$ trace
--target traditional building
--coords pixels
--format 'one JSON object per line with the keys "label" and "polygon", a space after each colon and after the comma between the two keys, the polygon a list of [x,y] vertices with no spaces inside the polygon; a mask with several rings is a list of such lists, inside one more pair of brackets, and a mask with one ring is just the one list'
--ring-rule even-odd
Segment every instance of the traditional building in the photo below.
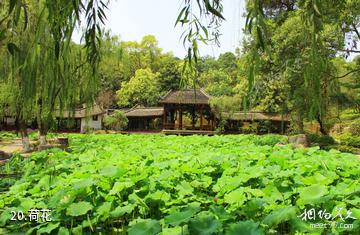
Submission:
{"label": "traditional building", "polygon": [[247,129],[249,129],[249,132],[254,131],[250,129],[256,129],[257,133],[262,134],[270,132],[284,133],[288,127],[290,123],[288,115],[283,115],[278,113],[256,112],[222,112],[221,117],[226,120],[225,129],[228,132],[243,132]]}
{"label": "traditional building", "polygon": [[213,131],[215,127],[215,117],[211,110],[209,103],[209,96],[201,89],[184,89],[186,90],[171,91],[166,94],[160,101],[159,103],[163,105],[163,130],[190,130],[209,131]]}
{"label": "traditional building", "polygon": [[104,109],[98,105],[95,105],[88,109],[84,106],[83,108],[76,109],[69,111],[62,111],[64,112],[56,111],[56,115],[58,130],[64,130],[79,131],[82,133],[86,132],[90,130],[98,130],[103,129],[103,120],[106,114],[107,114],[107,110]]}
{"label": "traditional building", "polygon": [[159,102],[163,107],[149,107],[137,106],[128,110],[123,110],[129,121],[127,131],[161,131],[166,134],[214,134],[215,129],[219,126],[220,120],[225,121],[224,128],[225,132],[233,133],[257,131],[258,133],[275,132],[284,132],[289,123],[289,117],[277,113],[255,112],[223,112],[219,115],[212,112],[209,101],[210,97],[203,89],[185,89],[184,90],[170,91],[161,98]]}
{"label": "traditional building", "polygon": [[125,114],[129,121],[128,126],[128,130],[148,131],[150,130],[154,131],[155,130],[161,130],[162,128],[162,119],[164,111],[162,107],[148,107],[138,106],[133,108],[126,111],[125,110]]}
{"label": "traditional building", "polygon": [[[252,132],[262,133],[273,132],[284,132],[289,124],[289,117],[276,113],[254,112],[224,112],[215,114],[211,109],[210,104],[210,97],[203,89],[190,89],[170,91],[159,100],[160,107],[150,107],[138,106],[128,109],[120,109],[129,120],[128,124],[127,131],[161,131],[166,134],[215,134],[215,129],[222,125],[224,131],[229,133]],[[104,117],[117,110],[103,109],[99,105],[95,105],[88,109],[85,107],[69,111],[56,112],[57,126],[59,131],[77,131],[83,133],[89,130],[97,130],[104,129],[103,124]],[[14,120],[10,117],[5,116],[0,127],[8,127],[14,125]]]}

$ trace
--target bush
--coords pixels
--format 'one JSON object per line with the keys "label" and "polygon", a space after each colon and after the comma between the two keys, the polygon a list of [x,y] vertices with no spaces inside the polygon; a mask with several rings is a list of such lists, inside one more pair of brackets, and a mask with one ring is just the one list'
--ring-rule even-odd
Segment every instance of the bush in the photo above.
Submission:
{"label": "bush", "polygon": [[317,141],[319,137],[319,135],[315,134],[307,134],[307,138],[310,143],[317,143]]}
{"label": "bush", "polygon": [[332,148],[342,152],[352,153],[356,154],[357,153],[357,149],[353,147],[345,145],[335,145],[330,147]]}
{"label": "bush", "polygon": [[335,142],[334,138],[333,138],[330,136],[320,136],[318,140],[318,144],[321,146],[326,146],[335,144]]}
{"label": "bush", "polygon": [[353,147],[360,148],[360,136],[350,135],[352,134],[346,133],[348,134],[339,135],[338,138],[341,143],[341,144]]}
{"label": "bush", "polygon": [[358,119],[354,121],[350,124],[350,128],[349,130],[352,135],[360,135],[360,119]]}
{"label": "bush", "polygon": [[307,134],[308,141],[312,144],[314,144],[318,145],[322,148],[326,146],[334,145],[335,144],[335,140],[330,136],[319,135],[315,134]]}
{"label": "bush", "polygon": [[257,129],[257,133],[260,134],[272,133],[276,131],[276,129],[272,122],[268,120],[262,120],[258,122]]}
{"label": "bush", "polygon": [[243,134],[256,134],[257,132],[257,125],[256,123],[252,123],[252,124],[242,126],[240,129],[240,132]]}
{"label": "bush", "polygon": [[126,129],[126,128],[128,124],[128,120],[124,112],[120,111],[115,111],[114,113],[104,118],[104,124],[108,129],[119,130],[117,131],[122,130]]}
{"label": "bush", "polygon": [[225,132],[225,130],[226,120],[221,118],[218,124],[216,130],[215,128],[215,132],[218,134],[221,134]]}

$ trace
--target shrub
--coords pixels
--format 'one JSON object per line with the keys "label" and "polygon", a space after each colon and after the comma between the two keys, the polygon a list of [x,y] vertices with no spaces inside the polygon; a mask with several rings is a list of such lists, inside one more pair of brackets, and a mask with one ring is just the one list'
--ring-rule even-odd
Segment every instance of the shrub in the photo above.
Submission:
{"label": "shrub", "polygon": [[115,111],[114,113],[104,118],[104,124],[108,129],[119,130],[125,130],[128,124],[128,120],[124,112],[120,111]]}
{"label": "shrub", "polygon": [[342,152],[354,153],[355,154],[357,153],[357,149],[353,147],[345,145],[334,145],[336,146],[332,146],[332,148],[338,150]]}
{"label": "shrub", "polygon": [[360,135],[360,119],[358,119],[354,121],[350,124],[350,128],[349,130],[352,135]]}
{"label": "shrub", "polygon": [[322,148],[326,146],[334,145],[335,144],[335,140],[330,136],[319,135],[315,134],[307,134],[308,141],[312,144],[314,144],[318,145]]}
{"label": "shrub", "polygon": [[335,144],[335,140],[330,136],[320,136],[318,140],[318,144],[321,146],[324,146],[331,145]]}
{"label": "shrub", "polygon": [[317,143],[319,136],[320,135],[314,134],[310,133],[312,134],[307,134],[308,141],[311,143]]}
{"label": "shrub", "polygon": [[340,140],[341,144],[343,144],[353,147],[360,148],[360,136],[350,135],[352,134],[346,133],[348,134],[339,135],[338,138]]}
{"label": "shrub", "polygon": [[262,134],[271,133],[276,131],[276,129],[272,122],[268,120],[262,120],[258,122],[257,128],[257,132],[258,134]]}
{"label": "shrub", "polygon": [[221,116],[217,127],[215,131],[217,134],[221,134],[225,132],[225,128],[227,121],[223,118]]}
{"label": "shrub", "polygon": [[243,134],[253,134],[257,133],[257,124],[255,123],[253,123],[248,125],[244,125],[240,128],[240,132]]}

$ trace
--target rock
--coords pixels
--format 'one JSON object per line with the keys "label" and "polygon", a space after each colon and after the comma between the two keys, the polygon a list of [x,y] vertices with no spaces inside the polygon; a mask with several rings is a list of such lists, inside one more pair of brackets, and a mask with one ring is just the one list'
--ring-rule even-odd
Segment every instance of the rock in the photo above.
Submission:
{"label": "rock", "polygon": [[57,137],[57,142],[63,147],[68,147],[69,145],[69,143],[68,138],[64,137],[59,137],[58,139]]}
{"label": "rock", "polygon": [[344,126],[345,125],[341,124],[338,123],[336,124],[331,128],[330,133],[330,134],[334,135],[337,134],[341,134],[343,132]]}
{"label": "rock", "polygon": [[10,154],[9,154],[5,152],[0,150],[0,160],[10,159],[8,158],[10,158]]}
{"label": "rock", "polygon": [[47,150],[53,148],[59,148],[67,151],[67,147],[69,147],[61,144],[47,144],[45,145],[39,145],[38,147],[38,151]]}
{"label": "rock", "polygon": [[305,134],[298,134],[300,135],[290,136],[288,141],[289,143],[294,145],[295,147],[300,148],[309,147],[309,143]]}
{"label": "rock", "polygon": [[54,145],[47,144],[45,145],[38,145],[38,151],[46,150],[49,149],[54,148]]}

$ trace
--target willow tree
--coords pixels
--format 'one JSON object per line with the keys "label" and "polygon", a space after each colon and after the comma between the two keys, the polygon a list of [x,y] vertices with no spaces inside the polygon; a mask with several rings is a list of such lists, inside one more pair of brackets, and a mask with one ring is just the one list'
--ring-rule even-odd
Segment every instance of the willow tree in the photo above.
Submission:
{"label": "willow tree", "polygon": [[[324,30],[323,23],[327,21],[333,21],[333,25],[339,28],[342,33],[355,33],[355,46],[360,36],[358,29],[359,19],[359,8],[360,4],[358,0],[347,0],[339,1],[327,0],[323,1],[317,0],[301,0],[279,1],[255,0],[247,2],[247,16],[245,28],[252,42],[248,62],[249,67],[248,72],[248,100],[253,89],[253,85],[259,73],[260,57],[265,54],[271,57],[272,39],[269,30],[268,22],[272,16],[272,6],[281,5],[280,9],[299,10],[302,14],[302,24],[310,30],[304,32],[309,40],[309,51],[304,69],[303,78],[305,82],[301,86],[306,90],[308,118],[312,119],[316,118],[322,123],[326,112],[326,101],[321,96],[323,87],[322,82],[329,68],[326,56],[323,52],[323,48],[327,46],[319,37]],[[103,23],[105,17],[104,10],[107,4],[100,0],[44,0],[51,34],[54,39],[53,49],[57,58],[60,54],[61,43],[71,36],[75,23],[79,21],[81,12],[85,13],[86,22],[85,41],[88,61],[95,71],[99,55],[98,50],[99,42],[97,34],[100,30],[99,24]],[[184,27],[183,42],[188,51],[185,61],[185,65],[196,72],[195,65],[199,57],[198,42],[219,44],[220,26],[224,18],[222,14],[223,6],[221,0],[183,0],[183,5],[175,23]],[[6,2],[10,10],[6,20],[0,20],[0,42],[11,29],[6,22],[10,20],[19,21],[19,12],[24,11],[24,21],[26,26],[26,0],[7,0]],[[359,52],[353,48],[336,48],[336,51]]]}
{"label": "willow tree", "polygon": [[[300,78],[303,82],[297,84],[295,97],[304,104],[297,105],[299,112],[306,115],[300,116],[298,121],[300,129],[304,118],[315,119],[320,123],[322,134],[327,134],[326,122],[330,97],[329,88],[334,83],[332,68],[330,61],[338,52],[360,52],[356,49],[356,45],[360,38],[358,29],[360,20],[360,1],[306,0],[275,1],[255,0],[246,2],[246,9],[247,13],[245,29],[250,46],[248,52],[248,100],[254,91],[254,85],[261,74],[261,62],[265,56],[269,61],[273,61],[273,54],[277,47],[274,43],[273,25],[280,26],[291,13],[296,11],[301,19],[300,27],[305,29],[302,33],[302,42],[306,44],[304,48],[297,48],[304,53],[298,58],[303,61],[300,74]],[[176,22],[184,27],[184,43],[188,50],[188,55],[186,59],[188,63],[196,62],[199,54],[197,43],[201,41],[205,43],[212,41],[216,42],[219,36],[218,28],[224,18],[222,14],[222,0],[184,0],[184,5]],[[294,64],[289,60],[283,60],[280,68],[283,72],[280,76],[292,76],[295,74],[286,72],[294,69]],[[321,36],[326,35],[330,30],[342,38],[342,43],[335,43]],[[345,37],[349,33],[352,37],[349,48],[345,48]],[[298,30],[299,25],[291,25],[293,31]]]}
{"label": "willow tree", "polygon": [[[23,147],[25,151],[28,151],[30,147],[27,129],[27,121],[31,119],[33,114],[32,111],[34,106],[33,101],[34,94],[27,91],[36,85],[29,80],[33,75],[28,62],[33,58],[29,55],[32,49],[32,45],[31,41],[34,40],[34,35],[29,31],[20,31],[25,27],[21,24],[17,26],[17,31],[14,30],[9,37],[10,43],[7,43],[8,53],[2,56],[10,62],[6,64],[9,66],[9,78],[12,80],[7,82],[14,93],[13,94],[12,100],[9,100],[9,105],[13,107],[15,119],[15,123],[21,134],[23,143]],[[26,15],[26,20],[32,19],[32,15]]]}
{"label": "willow tree", "polygon": [[[301,1],[293,0],[283,4],[279,2],[263,2],[263,11],[261,15],[265,20],[266,34],[255,34],[253,29],[250,35],[254,42],[263,40],[265,51],[256,51],[261,57],[259,61],[267,61],[267,68],[274,72],[287,83],[290,88],[287,92],[287,100],[291,105],[288,110],[296,113],[296,121],[299,131],[303,133],[303,120],[315,120],[319,123],[321,134],[328,135],[332,116],[330,110],[331,100],[339,88],[339,77],[336,77],[332,60],[344,50],[347,34],[354,36],[355,40],[359,41],[359,37],[353,32],[357,30],[354,26],[359,24],[360,8],[354,6],[354,1],[317,1],[313,0]],[[254,70],[264,76],[270,72],[259,69]],[[256,6],[249,3],[248,8],[249,15]],[[351,50],[350,42],[347,48]]]}
{"label": "willow tree", "polygon": [[31,65],[32,73],[35,77],[33,79],[36,83],[36,87],[33,87],[32,93],[36,94],[35,101],[36,118],[38,123],[40,144],[46,144],[46,135],[50,126],[54,120],[55,109],[57,109],[57,113],[61,113],[65,108],[70,109],[74,107],[76,103],[84,102],[92,105],[94,100],[97,83],[95,79],[97,76],[96,70],[91,71],[90,67],[85,58],[83,49],[79,46],[75,45],[65,34],[58,45],[58,39],[53,34],[49,33],[52,29],[47,27],[47,18],[40,15],[38,19],[39,27],[43,27],[43,31],[38,29],[37,33],[41,35],[41,40],[37,41],[37,49],[32,51],[33,60]]}
{"label": "willow tree", "polygon": [[[11,77],[19,91],[16,100],[16,108],[25,150],[29,150],[29,143],[26,130],[26,122],[35,116],[38,122],[40,135],[40,144],[46,144],[45,136],[49,128],[49,124],[53,118],[55,108],[62,110],[78,101],[93,103],[96,84],[95,80],[99,58],[99,50],[100,42],[99,37],[100,27],[105,18],[104,11],[106,4],[101,1],[86,1],[86,6],[80,1],[51,1],[47,0],[37,1],[18,1],[9,1],[8,5],[2,3],[1,7],[8,7],[8,12],[4,19],[0,20],[1,32],[5,36],[8,50],[11,56]],[[85,33],[85,52],[71,44],[71,36],[81,13],[84,13],[87,21],[87,29]],[[92,70],[83,76],[79,76],[80,72]],[[6,28],[2,27],[6,21]],[[1,42],[5,41],[3,37]]]}
{"label": "willow tree", "polygon": [[36,117],[38,124],[40,145],[46,144],[46,136],[49,129],[54,123],[55,118],[55,114],[60,115],[64,109],[70,110],[74,108],[76,104],[81,103],[93,104],[98,83],[96,78],[98,74],[93,74],[90,67],[86,62],[83,50],[80,46],[73,44],[69,44],[70,49],[66,51],[61,50],[61,54],[58,59],[52,50],[48,50],[45,46],[37,51],[37,67],[34,68],[37,75],[36,79],[37,85],[34,92],[36,92],[35,103]]}

